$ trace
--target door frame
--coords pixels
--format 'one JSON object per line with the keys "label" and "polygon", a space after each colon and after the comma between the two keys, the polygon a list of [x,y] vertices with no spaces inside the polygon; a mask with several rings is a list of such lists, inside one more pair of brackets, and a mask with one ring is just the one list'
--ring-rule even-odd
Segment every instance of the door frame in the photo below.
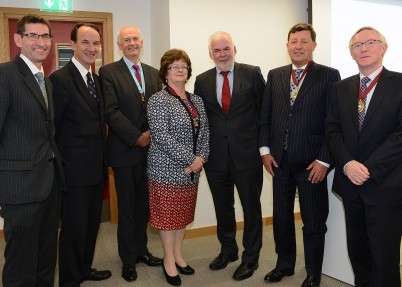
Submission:
{"label": "door frame", "polygon": [[[112,13],[100,12],[93,12],[77,11],[65,13],[66,12],[54,12],[42,11],[38,9],[5,7],[0,7],[0,63],[10,61],[10,53],[9,49],[10,45],[9,38],[9,19],[19,19],[28,14],[36,14],[41,16],[48,20],[61,21],[102,23],[103,27],[102,43],[103,55],[103,65],[114,62],[114,53],[113,49],[114,45],[113,32],[113,22]],[[117,223],[118,219],[117,202],[117,197],[114,182],[113,172],[111,168],[109,168],[109,189],[110,223]]]}
{"label": "door frame", "polygon": [[9,44],[9,19],[19,19],[27,14],[36,14],[41,16],[48,20],[60,21],[83,22],[89,22],[102,23],[103,27],[102,43],[103,55],[104,56],[103,63],[106,64],[114,62],[114,55],[113,48],[114,44],[113,35],[113,24],[112,13],[100,12],[92,12],[76,11],[65,13],[67,12],[54,12],[42,11],[38,9],[5,7],[0,7],[0,63],[5,62],[10,60]]}

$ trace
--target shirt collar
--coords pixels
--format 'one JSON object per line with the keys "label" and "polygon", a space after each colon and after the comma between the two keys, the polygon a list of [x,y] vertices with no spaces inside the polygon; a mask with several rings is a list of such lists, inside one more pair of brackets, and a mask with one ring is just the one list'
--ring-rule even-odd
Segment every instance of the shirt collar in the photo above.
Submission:
{"label": "shirt collar", "polygon": [[[129,69],[133,69],[132,68],[135,63],[128,59],[127,57],[123,56],[123,59]],[[140,60],[137,64],[140,68],[141,70],[141,62]]]}
{"label": "shirt collar", "polygon": [[[220,74],[221,72],[221,71],[217,66],[216,68],[217,74]],[[228,71],[233,74],[234,68],[234,66]]]}
{"label": "shirt collar", "polygon": [[91,66],[88,71],[74,56],[73,56],[71,60],[75,66],[76,66],[79,71],[79,72],[83,78],[84,79],[86,79],[87,75],[88,72],[90,72],[92,76]]}
{"label": "shirt collar", "polygon": [[38,69],[38,68],[35,64],[24,55],[22,54],[20,54],[20,56],[22,59],[28,66],[31,71],[34,75],[39,72],[45,73],[44,72],[43,67],[42,65],[40,69]]}
{"label": "shirt collar", "polygon": [[[383,67],[382,65],[381,67],[376,70],[367,77],[369,77],[371,81],[375,79],[376,76],[382,71]],[[360,80],[365,77],[361,72],[360,74]]]}

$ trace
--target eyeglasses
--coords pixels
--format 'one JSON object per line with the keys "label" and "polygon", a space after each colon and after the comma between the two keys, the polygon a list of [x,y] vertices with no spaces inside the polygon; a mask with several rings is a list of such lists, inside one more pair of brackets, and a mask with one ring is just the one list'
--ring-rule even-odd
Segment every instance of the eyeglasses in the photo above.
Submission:
{"label": "eyeglasses", "polygon": [[38,41],[40,37],[42,38],[44,42],[50,42],[53,37],[53,36],[47,33],[43,34],[29,33],[28,33],[21,34],[22,37],[27,36],[29,40],[34,41]]}
{"label": "eyeglasses", "polygon": [[180,70],[188,70],[189,68],[188,66],[184,66],[172,65],[171,67],[167,68],[167,70],[171,70],[170,69],[176,72]]}
{"label": "eyeglasses", "polygon": [[383,43],[383,42],[379,40],[375,40],[371,39],[363,43],[362,42],[358,42],[351,45],[351,49],[358,50],[362,49],[363,45],[368,49],[372,48],[376,43]]}

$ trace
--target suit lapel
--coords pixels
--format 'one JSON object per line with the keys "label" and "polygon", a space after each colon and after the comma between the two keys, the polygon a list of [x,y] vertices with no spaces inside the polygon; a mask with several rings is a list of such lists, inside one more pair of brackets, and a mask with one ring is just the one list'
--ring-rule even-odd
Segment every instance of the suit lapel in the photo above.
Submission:
{"label": "suit lapel", "polygon": [[[31,71],[24,61],[25,60],[22,60],[20,56],[15,57],[15,61],[20,71],[24,76],[24,81],[29,89],[45,112],[48,113],[48,109],[47,109],[43,94],[42,93],[38,83],[35,77],[32,73]],[[48,81],[45,81],[46,88],[48,93],[51,94],[51,92],[50,85]]]}
{"label": "suit lapel", "polygon": [[[72,76],[74,80],[74,84],[75,84],[77,89],[80,93],[84,100],[95,114],[99,114],[99,109],[95,100],[94,100],[93,96],[90,95],[88,88],[82,77],[82,76],[76,66],[70,61],[66,66],[68,67],[69,71],[69,72]],[[95,87],[98,89],[98,86]]]}
{"label": "suit lapel", "polygon": [[293,109],[300,102],[302,98],[315,82],[317,82],[319,75],[319,70],[320,70],[314,62],[312,62],[306,74],[301,86],[298,94],[294,103],[292,107]]}
{"label": "suit lapel", "polygon": [[[141,96],[139,92],[135,82],[129,69],[124,61],[123,57],[119,62],[119,69],[130,86],[131,89],[135,95],[136,98],[140,101],[141,101]],[[144,73],[144,77],[145,78],[145,74]],[[145,80],[146,83],[146,80],[144,79]]]}
{"label": "suit lapel", "polygon": [[280,86],[279,87],[280,91],[279,95],[284,95],[284,97],[281,97],[281,100],[285,101],[285,105],[282,106],[288,106],[289,109],[293,108],[290,104],[290,81],[291,75],[292,65],[288,65],[281,69],[281,74],[279,78],[279,82]]}
{"label": "suit lapel", "polygon": [[351,78],[350,83],[348,86],[348,90],[344,92],[347,95],[356,95],[345,98],[348,102],[349,107],[351,116],[352,116],[352,121],[357,131],[359,130],[358,108],[358,93],[360,78],[359,80],[359,75],[355,75],[357,76]]}
{"label": "suit lapel", "polygon": [[364,128],[373,116],[373,115],[380,104],[383,100],[388,94],[388,92],[391,86],[389,82],[392,75],[384,68],[383,67],[383,72],[381,76],[380,77],[371,99],[363,122],[362,129],[363,130]]}
{"label": "suit lapel", "polygon": [[224,115],[222,108],[218,101],[217,92],[217,84],[216,80],[217,76],[217,72],[216,68],[213,68],[208,71],[207,79],[206,83],[207,83],[206,87],[207,91],[205,94],[209,96],[210,98],[206,100],[211,103],[212,103],[213,107],[213,108],[218,110]]}
{"label": "suit lapel", "polygon": [[231,101],[229,107],[228,114],[230,114],[231,110],[236,109],[233,107],[237,104],[236,103],[240,101],[239,96],[239,92],[242,84],[243,74],[243,70],[241,65],[237,63],[234,63],[233,91],[232,90]]}

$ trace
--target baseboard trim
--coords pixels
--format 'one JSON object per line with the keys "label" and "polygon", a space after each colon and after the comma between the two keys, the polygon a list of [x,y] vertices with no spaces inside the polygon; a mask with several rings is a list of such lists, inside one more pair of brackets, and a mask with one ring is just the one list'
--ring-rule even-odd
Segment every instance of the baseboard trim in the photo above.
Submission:
{"label": "baseboard trim", "polygon": [[[209,226],[191,229],[187,230],[185,235],[185,239],[190,239],[203,237],[205,236],[216,235],[216,227],[215,225],[213,226]],[[268,217],[263,218],[263,226],[270,225],[272,224],[272,216]],[[238,223],[237,221],[237,230],[243,230],[244,228],[244,223],[243,221],[239,221]],[[295,220],[299,220],[301,219],[300,212],[296,212],[294,215]],[[0,239],[4,239],[4,231],[0,229]]]}
{"label": "baseboard trim", "polygon": [[[214,226],[209,226],[191,229],[187,230],[185,235],[185,239],[190,239],[203,237],[205,236],[216,235],[216,225],[212,225]],[[273,219],[272,221],[272,216],[268,217],[264,217],[263,220],[263,226],[270,225],[272,225]],[[244,228],[244,223],[243,221],[239,221],[238,223],[237,221],[237,230],[243,230]],[[301,219],[300,212],[296,212],[294,215],[295,220],[299,220]]]}

